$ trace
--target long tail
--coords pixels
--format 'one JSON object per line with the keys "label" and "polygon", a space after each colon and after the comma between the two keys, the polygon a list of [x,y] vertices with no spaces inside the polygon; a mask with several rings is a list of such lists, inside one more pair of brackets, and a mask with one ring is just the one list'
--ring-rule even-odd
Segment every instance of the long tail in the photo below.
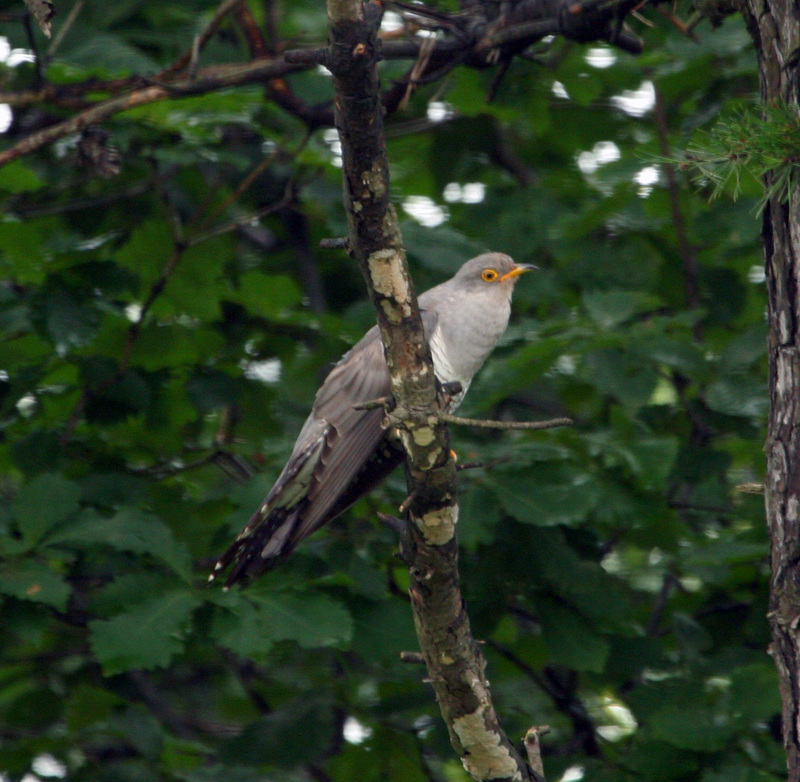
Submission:
{"label": "long tail", "polygon": [[275,566],[279,561],[293,550],[302,538],[296,534],[296,528],[304,502],[289,510],[282,508],[273,508],[270,512],[261,507],[252,517],[243,531],[217,561],[208,579],[209,584],[215,582],[226,570],[231,569],[225,580],[224,586],[226,590],[238,582],[249,582],[257,575]]}

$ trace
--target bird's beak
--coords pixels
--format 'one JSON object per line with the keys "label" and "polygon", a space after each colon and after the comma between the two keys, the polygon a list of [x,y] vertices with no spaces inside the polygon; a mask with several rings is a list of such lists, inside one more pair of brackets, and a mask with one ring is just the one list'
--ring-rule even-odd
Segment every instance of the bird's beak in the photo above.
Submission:
{"label": "bird's beak", "polygon": [[538,270],[537,266],[530,264],[516,264],[514,268],[500,278],[500,282],[503,282],[509,279],[511,279],[528,272],[532,270]]}

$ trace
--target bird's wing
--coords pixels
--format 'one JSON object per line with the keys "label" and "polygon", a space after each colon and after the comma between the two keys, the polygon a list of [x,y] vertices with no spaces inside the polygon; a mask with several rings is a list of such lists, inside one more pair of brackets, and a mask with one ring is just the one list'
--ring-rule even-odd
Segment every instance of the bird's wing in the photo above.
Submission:
{"label": "bird's wing", "polygon": [[[377,327],[373,327],[332,370],[317,393],[313,408],[299,435],[289,460],[264,501],[243,530],[215,566],[211,579],[233,563],[233,568],[225,583],[229,585],[243,578],[249,578],[270,565],[270,560],[289,553],[302,540],[343,511],[390,472],[402,459],[402,450],[392,445],[379,448],[386,435],[381,425],[384,414],[383,407],[367,410],[356,410],[354,405],[387,396],[390,392],[390,380]],[[427,333],[432,333],[436,319],[433,313],[425,312],[422,319]]]}
{"label": "bird's wing", "polygon": [[383,406],[369,410],[357,410],[354,405],[387,396],[390,392],[390,381],[378,332],[374,329],[334,367],[317,394],[312,413],[306,425],[312,428],[322,427],[322,444],[317,465],[308,490],[308,504],[298,521],[297,532],[300,538],[306,537],[331,518],[328,513],[337,505],[337,515],[347,507],[337,503],[373,455],[386,434],[381,425],[384,414]]}
{"label": "bird's wing", "polygon": [[[298,530],[303,538],[341,512],[388,474],[402,459],[402,450],[390,447],[383,452],[376,452],[386,434],[381,425],[384,415],[383,406],[370,410],[359,410],[354,407],[358,403],[372,401],[390,394],[390,379],[383,352],[383,347],[377,327],[372,327],[362,339],[333,369],[318,392],[309,421],[326,421],[325,446],[321,449],[319,464],[308,492],[310,504],[303,514],[303,520]],[[385,473],[378,468],[374,479],[361,482],[363,467],[375,459],[385,467]],[[432,334],[436,324],[436,314],[431,311],[421,311],[425,335]],[[354,497],[348,490],[358,478],[360,490]],[[333,516],[327,515],[335,507]]]}
{"label": "bird's wing", "polygon": [[[331,370],[318,392],[312,411],[303,426],[287,463],[263,502],[233,543],[215,565],[211,580],[232,565],[226,586],[251,577],[272,564],[271,560],[289,553],[303,539],[332,518],[329,513],[341,495],[362,469],[385,435],[381,425],[384,409],[356,410],[354,404],[388,395],[389,378],[377,329],[373,329]],[[338,508],[337,515],[344,510],[346,506]]]}

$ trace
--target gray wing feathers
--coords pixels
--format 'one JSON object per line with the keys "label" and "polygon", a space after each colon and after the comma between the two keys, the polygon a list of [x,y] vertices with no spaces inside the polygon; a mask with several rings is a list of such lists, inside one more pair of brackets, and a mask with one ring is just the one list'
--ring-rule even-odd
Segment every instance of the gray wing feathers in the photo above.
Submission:
{"label": "gray wing feathers", "polygon": [[[227,584],[256,573],[267,565],[266,560],[289,552],[303,539],[331,519],[328,514],[375,452],[385,435],[381,425],[384,414],[383,409],[355,410],[355,404],[386,396],[390,393],[390,380],[377,327],[373,327],[341,360],[328,375],[317,394],[312,411],[301,430],[289,460],[262,504],[233,544],[218,562],[212,576],[234,563]],[[435,327],[436,315],[424,310],[422,316],[426,335],[430,335]]]}

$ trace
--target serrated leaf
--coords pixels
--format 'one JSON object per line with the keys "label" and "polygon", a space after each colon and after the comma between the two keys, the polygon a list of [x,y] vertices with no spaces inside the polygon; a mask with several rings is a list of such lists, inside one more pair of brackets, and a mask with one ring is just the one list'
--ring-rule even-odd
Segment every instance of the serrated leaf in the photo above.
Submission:
{"label": "serrated leaf", "polygon": [[128,242],[117,251],[115,258],[118,264],[131,270],[145,280],[151,278],[155,280],[161,267],[165,263],[173,244],[173,238],[166,223],[162,220],[151,219],[143,222],[131,233]]}
{"label": "serrated leaf", "polygon": [[321,646],[342,646],[348,644],[353,634],[353,620],[348,610],[341,604],[322,594],[263,593],[252,589],[246,601],[232,607],[233,612],[239,619],[239,628],[229,622],[219,638],[220,643],[244,655],[247,649],[263,651],[266,645],[279,641],[293,641],[306,648],[311,649]]}
{"label": "serrated leaf", "polygon": [[500,518],[500,509],[491,492],[488,488],[477,484],[471,486],[460,494],[459,499],[458,534],[460,544],[467,550],[474,550],[481,544],[490,544],[494,539],[494,530]]}
{"label": "serrated leaf", "polygon": [[76,484],[60,475],[53,473],[47,473],[36,477],[21,488],[12,505],[12,514],[26,542],[30,544],[36,543],[53,527],[67,518],[78,509],[78,500],[82,492]]}
{"label": "serrated leaf", "polygon": [[451,275],[469,258],[484,252],[485,248],[454,229],[447,227],[439,227],[434,230],[420,226],[412,221],[402,225],[404,243],[409,254],[415,256],[427,267]]}
{"label": "serrated leaf", "polygon": [[639,291],[617,290],[610,291],[596,291],[584,293],[582,299],[585,308],[592,319],[600,326],[605,329],[611,329],[636,315],[653,310],[659,305],[659,300],[654,296]]}
{"label": "serrated leaf", "polygon": [[530,473],[504,472],[497,474],[497,480],[494,486],[497,497],[505,511],[521,522],[544,526],[560,524],[571,524],[582,521],[597,504],[601,497],[600,489],[589,476],[576,474],[572,483],[554,484],[537,483]]}
{"label": "serrated leaf", "polygon": [[708,387],[705,398],[706,403],[712,410],[729,415],[761,418],[766,415],[768,408],[768,396],[766,384],[766,380],[749,376],[737,375],[717,380]]}
{"label": "serrated leaf", "polygon": [[591,628],[588,622],[568,607],[546,598],[541,598],[536,601],[537,613],[541,620],[542,634],[552,662],[575,669],[600,673],[603,669],[611,647],[608,641]]}
{"label": "serrated leaf", "polygon": [[66,607],[71,590],[69,585],[62,576],[55,572],[44,562],[31,559],[11,559],[0,564],[0,592],[23,600],[44,603],[63,611]]}
{"label": "serrated leaf", "polygon": [[187,590],[174,590],[150,599],[132,609],[107,620],[96,620],[90,623],[90,645],[95,656],[101,664],[106,675],[113,675],[127,670],[140,669],[150,670],[168,665],[174,656],[182,651],[184,630],[188,624],[191,613],[200,603],[199,597]]}
{"label": "serrated leaf", "polygon": [[653,368],[647,365],[618,349],[602,349],[586,354],[581,372],[586,382],[596,387],[599,391],[609,394],[625,405],[633,407],[643,406],[650,400],[658,378]]}
{"label": "serrated leaf", "polygon": [[234,300],[246,307],[251,314],[259,315],[271,319],[276,319],[284,312],[299,303],[301,299],[301,292],[293,279],[286,275],[268,275],[255,271],[251,271],[244,274],[239,281],[238,289]]}
{"label": "serrated leaf", "polygon": [[215,640],[224,647],[243,657],[257,662],[265,660],[266,656],[273,645],[273,641],[268,637],[259,612],[251,603],[242,599],[232,611],[216,611],[211,631]]}
{"label": "serrated leaf", "polygon": [[83,546],[95,544],[106,545],[118,550],[140,554],[148,554],[162,561],[188,581],[191,577],[191,558],[184,544],[175,540],[170,529],[154,515],[134,508],[125,508],[109,518],[103,516],[92,510],[87,510],[72,524],[50,537],[46,543],[50,545],[76,545]]}
{"label": "serrated leaf", "polygon": [[[222,747],[220,754],[224,760],[261,766],[266,763],[283,767],[295,767],[299,757],[306,762],[320,756],[333,738],[334,732],[333,714],[330,706],[318,697],[298,698],[249,726],[238,736]],[[308,740],[313,736],[313,741]]]}
{"label": "serrated leaf", "polygon": [[48,294],[46,302],[46,322],[48,331],[60,356],[65,356],[74,348],[84,347],[90,343],[96,334],[99,321],[98,312],[80,304],[64,289],[56,287]]}

